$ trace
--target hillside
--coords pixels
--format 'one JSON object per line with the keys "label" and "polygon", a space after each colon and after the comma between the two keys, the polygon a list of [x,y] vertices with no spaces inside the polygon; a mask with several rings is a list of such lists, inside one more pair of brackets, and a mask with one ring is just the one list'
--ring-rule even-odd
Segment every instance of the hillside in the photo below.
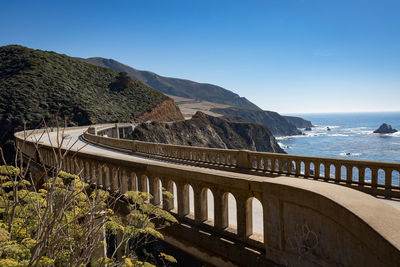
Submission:
{"label": "hillside", "polygon": [[152,72],[138,70],[114,60],[97,57],[82,60],[92,64],[112,69],[118,71],[124,71],[130,76],[143,82],[157,90],[169,95],[174,99],[187,119],[198,111],[214,116],[224,116],[224,118],[231,121],[250,122],[259,123],[269,127],[272,133],[276,136],[280,136],[297,135],[302,133],[296,128],[302,128],[311,127],[311,122],[302,119],[297,117],[283,116],[275,112],[269,111],[264,111],[246,99],[230,91],[215,85],[199,83],[187,80],[163,77]]}
{"label": "hillside", "polygon": [[302,133],[291,123],[278,113],[270,111],[253,111],[231,107],[230,108],[219,109],[215,108],[210,111],[224,115],[223,118],[230,121],[239,122],[249,122],[261,124],[267,126],[274,136],[281,136],[298,135]]}
{"label": "hillside", "polygon": [[204,83],[199,83],[192,81],[183,79],[164,77],[149,71],[142,71],[123,64],[112,59],[107,59],[99,57],[92,58],[80,59],[86,62],[99,66],[106,67],[121,72],[126,72],[130,76],[142,82],[163,93],[181,97],[218,103],[254,110],[259,110],[261,109],[245,98],[238,95],[226,89],[215,85]]}
{"label": "hillside", "polygon": [[175,122],[171,124],[154,122],[148,124],[144,123],[137,126],[131,134],[132,139],[150,142],[155,142],[169,144],[193,146],[216,148],[241,149],[246,149],[256,151],[272,152],[281,153],[285,153],[279,146],[268,128],[260,124],[248,123],[239,123],[231,122],[218,118],[207,115],[201,112],[197,112],[190,120]]}
{"label": "hillside", "polygon": [[56,53],[30,49],[22,46],[11,45],[0,47],[0,146],[9,150],[12,146],[13,133],[23,129],[23,123],[27,122],[27,129],[40,127],[43,119],[52,124],[55,119],[54,115],[60,110],[60,119],[67,118],[69,126],[78,125],[86,125],[94,123],[140,120],[141,117],[150,113],[157,107],[163,104],[167,109],[162,112],[158,112],[158,119],[167,121],[177,119],[183,119],[182,115],[171,99],[146,85],[121,73],[89,64],[77,59]]}

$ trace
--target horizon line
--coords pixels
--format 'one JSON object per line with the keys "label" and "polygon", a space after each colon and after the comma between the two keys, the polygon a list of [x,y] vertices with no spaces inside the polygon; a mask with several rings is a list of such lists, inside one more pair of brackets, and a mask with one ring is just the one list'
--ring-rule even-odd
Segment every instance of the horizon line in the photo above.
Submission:
{"label": "horizon line", "polygon": [[291,113],[293,112],[288,113],[282,112],[278,112],[282,115],[291,115],[316,114],[337,114],[360,113],[400,113],[400,110],[394,110],[390,111],[341,111],[323,112],[325,111],[319,112],[305,112]]}

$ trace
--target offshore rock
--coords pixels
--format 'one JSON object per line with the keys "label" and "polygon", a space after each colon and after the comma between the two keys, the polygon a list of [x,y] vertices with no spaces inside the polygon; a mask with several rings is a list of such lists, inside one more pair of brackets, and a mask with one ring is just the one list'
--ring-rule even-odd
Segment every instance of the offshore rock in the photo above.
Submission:
{"label": "offshore rock", "polygon": [[392,127],[391,125],[384,123],[379,127],[379,128],[374,131],[374,133],[387,134],[393,133],[397,132],[397,130],[393,128]]}

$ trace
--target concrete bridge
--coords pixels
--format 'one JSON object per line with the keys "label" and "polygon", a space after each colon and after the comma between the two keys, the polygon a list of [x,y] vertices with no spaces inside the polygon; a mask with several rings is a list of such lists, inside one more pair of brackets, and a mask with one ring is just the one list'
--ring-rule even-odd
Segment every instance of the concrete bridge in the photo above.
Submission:
{"label": "concrete bridge", "polygon": [[[79,173],[86,181],[122,194],[128,190],[138,190],[150,192],[153,196],[152,203],[172,212],[179,220],[179,224],[164,230],[165,241],[197,257],[205,262],[218,266],[242,265],[247,266],[400,266],[400,206],[396,199],[400,197],[399,175],[400,163],[391,163],[310,157],[258,152],[178,146],[118,139],[133,128],[131,124],[111,124],[84,127],[66,128],[62,134],[52,129],[21,132],[15,134],[16,143],[25,156],[49,166],[54,165],[54,149],[62,136],[68,142],[63,144],[63,150],[70,149],[63,163],[66,172]],[[161,186],[174,193],[175,199],[171,201],[162,199]]]}

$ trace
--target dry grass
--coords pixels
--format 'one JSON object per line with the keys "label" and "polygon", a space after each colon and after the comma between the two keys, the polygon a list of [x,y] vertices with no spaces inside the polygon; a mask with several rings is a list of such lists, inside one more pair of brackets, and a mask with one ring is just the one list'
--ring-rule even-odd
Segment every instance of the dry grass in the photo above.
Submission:
{"label": "dry grass", "polygon": [[228,105],[210,102],[206,101],[202,101],[188,98],[180,97],[171,95],[167,95],[171,98],[172,98],[179,107],[185,119],[189,119],[198,111],[200,111],[204,113],[215,117],[220,117],[224,115],[210,111],[211,109],[216,108],[229,108],[230,106]]}

